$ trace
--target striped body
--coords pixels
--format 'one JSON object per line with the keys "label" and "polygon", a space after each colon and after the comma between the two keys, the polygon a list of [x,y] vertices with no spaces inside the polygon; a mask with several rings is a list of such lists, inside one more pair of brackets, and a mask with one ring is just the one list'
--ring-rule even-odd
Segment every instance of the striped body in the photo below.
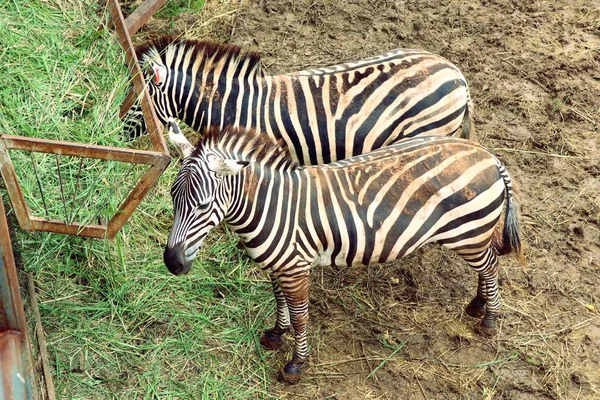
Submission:
{"label": "striped body", "polygon": [[[480,146],[462,139],[431,136],[407,140],[369,153],[326,165],[301,167],[294,163],[286,152],[254,134],[225,129],[224,133],[211,132],[185,160],[172,189],[175,212],[175,219],[165,254],[165,263],[174,274],[186,272],[208,232],[222,221],[226,221],[245,243],[249,256],[271,275],[278,306],[278,319],[275,328],[267,333],[266,343],[285,332],[291,323],[296,333],[296,351],[290,365],[297,366],[306,358],[305,326],[308,315],[308,275],[311,267],[318,265],[348,265],[378,263],[403,257],[427,243],[436,242],[454,251],[479,273],[478,293],[471,303],[471,315],[484,316],[483,327],[493,329],[500,304],[497,286],[497,251],[503,254],[514,250],[520,255],[517,215],[509,177],[501,163],[490,153]],[[506,220],[500,219],[505,210]]]}
{"label": "striped body", "polygon": [[[469,137],[471,104],[466,80],[456,66],[439,56],[420,50],[396,50],[374,57],[338,65],[273,76],[264,73],[257,53],[244,53],[236,46],[194,41],[182,41],[163,38],[138,47],[137,52],[149,83],[148,87],[160,119],[165,123],[170,116],[179,119],[198,131],[211,126],[232,126],[264,132],[272,139],[283,139],[295,159],[303,165],[323,164],[357,155],[418,135],[455,135],[464,119],[462,137]],[[140,111],[133,108],[126,120],[126,127],[133,137],[144,129]]]}
{"label": "striped body", "polygon": [[[450,248],[481,243],[480,234],[487,243],[504,207],[506,187],[499,174],[498,161],[489,153],[466,141],[432,137],[413,140],[325,166],[300,168],[289,171],[280,171],[263,176],[250,167],[243,178],[245,182],[231,195],[244,201],[225,215],[225,220],[241,237],[246,244],[249,255],[266,269],[294,269],[298,264],[313,265],[353,265],[379,263],[399,258],[430,242],[439,242]],[[459,226],[456,220],[464,215],[465,210],[481,215],[481,220],[473,216]],[[254,186],[266,189],[251,196],[243,189]],[[469,229],[473,230],[461,241],[454,240]],[[469,169],[460,168],[468,163]]]}

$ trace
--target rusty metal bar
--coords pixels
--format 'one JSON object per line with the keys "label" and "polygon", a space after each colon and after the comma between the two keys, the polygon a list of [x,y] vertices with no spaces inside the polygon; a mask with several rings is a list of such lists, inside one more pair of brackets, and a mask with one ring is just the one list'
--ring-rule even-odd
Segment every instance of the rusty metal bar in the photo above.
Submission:
{"label": "rusty metal bar", "polygon": [[91,225],[78,223],[76,222],[67,224],[65,221],[51,220],[44,219],[32,216],[30,220],[32,226],[31,230],[57,233],[96,238],[104,238],[106,234],[107,228],[106,226],[93,224]]}
{"label": "rusty metal bar", "polygon": [[27,275],[27,283],[30,301],[35,317],[35,329],[38,342],[39,353],[42,363],[42,367],[45,385],[46,387],[47,400],[56,400],[56,396],[52,376],[51,370],[48,359],[47,346],[41,320],[33,278],[30,272]]}
{"label": "rusty metal bar", "polygon": [[127,198],[120,207],[108,224],[106,237],[112,239],[121,227],[130,216],[145,196],[152,186],[162,174],[169,164],[170,159],[165,158],[163,162],[154,166],[142,177],[137,185],[132,190]]}
{"label": "rusty metal bar", "polygon": [[99,159],[129,163],[154,165],[159,160],[165,158],[165,154],[158,152],[114,147],[53,140],[0,134],[0,140],[6,149],[15,150],[20,150],[60,155]]}
{"label": "rusty metal bar", "polygon": [[7,150],[4,145],[4,141],[0,139],[0,173],[3,179],[11,202],[13,206],[13,210],[22,229],[29,231],[33,229],[30,219],[31,219],[31,214],[27,205],[13,165]]}
{"label": "rusty metal bar", "polygon": [[151,141],[155,150],[161,152],[166,155],[169,155],[165,139],[162,134],[162,126],[157,117],[150,95],[146,89],[146,85],[137,57],[135,53],[133,44],[119,5],[118,0],[109,0],[109,5],[111,16],[113,20],[118,39],[125,52],[125,58],[131,74],[135,92],[142,95],[141,102],[142,109]]}
{"label": "rusty metal bar", "polygon": [[14,259],[8,226],[2,199],[0,197],[0,399],[23,399],[27,400],[35,398],[35,392],[33,366],[29,345],[25,313],[19,291],[19,284]]}
{"label": "rusty metal bar", "polygon": [[155,13],[166,3],[166,0],[147,0],[140,4],[133,13],[129,15],[125,21],[126,25],[129,35],[134,35],[151,17]]}

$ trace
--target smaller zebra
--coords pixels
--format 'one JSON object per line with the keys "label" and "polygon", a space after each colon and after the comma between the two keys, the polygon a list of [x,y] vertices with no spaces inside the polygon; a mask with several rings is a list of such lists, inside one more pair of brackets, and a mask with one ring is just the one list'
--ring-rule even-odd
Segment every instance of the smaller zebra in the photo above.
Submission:
{"label": "smaller zebra", "polygon": [[433,241],[454,251],[479,274],[477,293],[466,308],[467,315],[483,318],[477,328],[484,334],[494,334],[500,306],[497,254],[516,253],[520,262],[524,264],[517,212],[511,180],[505,168],[497,158],[481,146],[463,139],[435,136],[413,138],[361,155],[326,165],[303,167],[293,160],[287,149],[254,132],[230,127],[209,129],[194,148],[181,133],[175,122],[169,121],[169,138],[184,155],[181,169],[170,191],[174,205],[174,221],[164,254],[164,262],[172,273],[178,275],[188,271],[207,234],[224,220],[240,236],[250,257],[270,274],[277,306],[277,320],[274,328],[265,331],[260,344],[269,349],[277,349],[282,343],[281,336],[293,326],[295,334],[295,348],[293,357],[280,372],[280,378],[291,384],[297,383],[301,375],[301,367],[307,357],[307,337],[309,272],[313,266],[342,265],[365,265],[398,259]]}

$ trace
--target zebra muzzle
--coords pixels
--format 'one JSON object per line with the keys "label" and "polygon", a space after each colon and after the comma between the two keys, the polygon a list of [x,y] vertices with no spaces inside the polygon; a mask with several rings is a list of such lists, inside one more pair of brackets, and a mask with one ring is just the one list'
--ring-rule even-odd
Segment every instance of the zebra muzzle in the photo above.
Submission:
{"label": "zebra muzzle", "polygon": [[183,245],[177,245],[173,247],[166,247],[163,256],[164,262],[170,272],[175,275],[180,275],[184,274],[188,272],[191,266],[191,261],[186,258]]}

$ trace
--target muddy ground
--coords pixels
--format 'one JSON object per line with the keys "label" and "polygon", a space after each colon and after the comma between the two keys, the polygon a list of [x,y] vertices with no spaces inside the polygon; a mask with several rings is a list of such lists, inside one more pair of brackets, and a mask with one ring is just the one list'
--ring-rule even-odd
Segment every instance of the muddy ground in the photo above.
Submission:
{"label": "muddy ground", "polygon": [[208,38],[232,42],[262,53],[268,72],[275,73],[327,65],[378,54],[397,47],[427,49],[456,63],[468,79],[475,106],[476,139],[491,149],[505,162],[518,186],[528,267],[523,271],[513,257],[501,257],[503,309],[498,336],[489,340],[474,333],[475,321],[462,311],[475,292],[476,276],[465,264],[447,252],[431,246],[404,260],[386,265],[343,270],[328,268],[315,271],[311,295],[310,364],[301,383],[294,387],[275,385],[272,392],[302,398],[363,399],[367,398],[412,399],[494,398],[515,399],[600,399],[600,3],[592,1],[433,0],[405,1],[364,0],[270,0],[243,3],[237,15],[233,2],[218,13],[216,2],[205,5],[212,17],[199,24],[198,16],[184,15],[168,25],[154,21],[145,33],[160,31],[174,33],[193,30]]}

